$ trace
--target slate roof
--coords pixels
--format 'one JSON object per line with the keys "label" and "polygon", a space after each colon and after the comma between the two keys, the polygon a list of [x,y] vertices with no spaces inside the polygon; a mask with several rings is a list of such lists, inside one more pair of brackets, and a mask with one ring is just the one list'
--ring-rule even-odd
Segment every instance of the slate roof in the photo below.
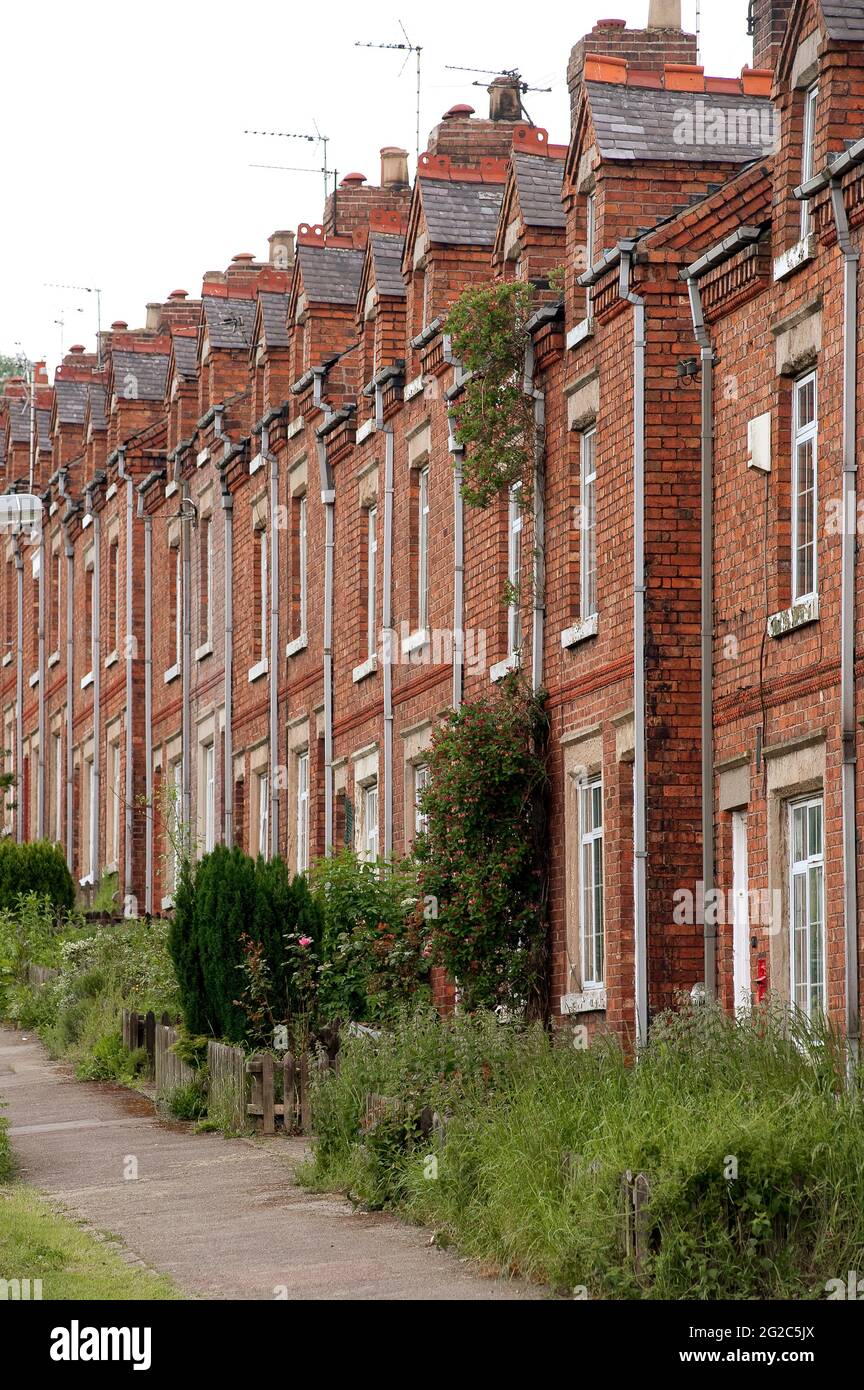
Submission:
{"label": "slate roof", "polygon": [[107,428],[106,405],[106,388],[97,382],[89,387],[89,396],[91,416],[91,423],[93,428],[99,430]]}
{"label": "slate roof", "polygon": [[261,307],[264,341],[268,347],[287,347],[289,343],[287,320],[288,304],[289,298],[288,294],[269,291],[259,291],[259,300]]}
{"label": "slate roof", "polygon": [[14,398],[9,401],[10,441],[14,443],[20,443],[29,442],[30,436],[30,410],[27,400],[23,398]]}
{"label": "slate roof", "polygon": [[493,245],[496,235],[498,218],[503,195],[503,185],[492,185],[484,183],[451,182],[422,178],[419,182],[424,213],[431,242],[446,245]]}
{"label": "slate roof", "polygon": [[370,235],[370,244],[373,262],[376,288],[379,294],[402,298],[406,297],[406,287],[401,270],[405,239],[403,235],[373,232]]}
{"label": "slate roof", "polygon": [[203,302],[209,342],[212,348],[247,348],[251,346],[256,308],[255,299],[237,299],[205,296]]}
{"label": "slate roof", "polygon": [[[772,107],[770,101],[742,94],[688,93],[614,84],[589,82],[585,85],[601,156],[610,160],[661,160],[745,162],[771,153],[772,143],[763,144],[759,135],[772,129]],[[693,117],[693,131],[704,130],[706,138],[693,140],[688,131],[684,116]],[[715,143],[713,139],[721,125],[717,118],[718,111],[724,115],[725,142]]]}
{"label": "slate roof", "polygon": [[141,353],[125,350],[116,350],[112,353],[114,368],[114,387],[116,395],[121,398],[133,399],[160,400],[164,398],[168,364],[168,354]]}
{"label": "slate roof", "polygon": [[512,159],[520,209],[524,220],[528,226],[562,228],[567,224],[561,200],[564,166],[564,160],[514,152]]}
{"label": "slate roof", "polygon": [[84,381],[68,380],[57,378],[54,385],[58,420],[63,424],[83,424],[85,415],[88,390],[88,383]]}
{"label": "slate roof", "polygon": [[181,377],[188,379],[195,379],[197,372],[197,337],[184,334],[176,334],[172,336],[172,341],[176,366]]}
{"label": "slate roof", "polygon": [[822,0],[822,8],[829,38],[838,42],[864,42],[864,0]]}
{"label": "slate roof", "polygon": [[329,247],[309,246],[300,244],[298,254],[303,288],[310,302],[355,305],[358,294],[365,256],[364,250]]}
{"label": "slate roof", "polygon": [[37,436],[39,449],[43,451],[51,451],[52,445],[50,427],[51,411],[44,409],[37,409],[36,413],[37,425]]}

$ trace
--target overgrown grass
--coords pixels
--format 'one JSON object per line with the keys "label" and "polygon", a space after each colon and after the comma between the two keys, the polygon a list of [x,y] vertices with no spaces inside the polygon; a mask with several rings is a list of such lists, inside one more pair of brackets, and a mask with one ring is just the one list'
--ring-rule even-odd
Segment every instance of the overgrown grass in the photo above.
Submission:
{"label": "overgrown grass", "polygon": [[56,978],[37,990],[18,982],[7,991],[5,1014],[16,1027],[38,1031],[51,1054],[72,1061],[81,1080],[117,1079],[128,1084],[135,1082],[145,1062],[143,1050],[131,1053],[122,1047],[120,1020],[122,1008],[176,1014],[179,1009],[179,995],[167,946],[167,924],[161,921],[125,920],[84,930],[76,923],[66,936],[51,942],[51,962],[59,970]]}
{"label": "overgrown grass", "polygon": [[[346,1038],[338,1076],[315,1078],[315,1153],[304,1179],[320,1188],[339,1188],[368,1206],[392,1205],[457,1242],[465,1252],[516,1273],[570,1289],[583,1285],[593,1297],[680,1299],[824,1298],[826,1281],[864,1263],[864,1115],[860,1079],[846,1085],[844,1049],[827,1030],[805,1029],[777,1011],[734,1022],[714,1009],[689,1007],[656,1023],[651,1044],[635,1067],[612,1041],[577,1051],[569,1039],[499,1023],[492,1015],[443,1021],[428,1013],[406,1019],[380,1039]],[[626,1252],[621,1178],[627,1171],[646,1174],[651,1184],[645,1260],[638,1274]],[[385,1114],[361,1136],[369,1092],[389,1099]],[[428,1128],[426,1105],[444,1120],[445,1136]]]}
{"label": "overgrown grass", "polygon": [[101,1239],[58,1212],[41,1196],[26,1186],[13,1184],[0,1187],[0,1279],[41,1280],[43,1300],[168,1300],[182,1297],[167,1276],[154,1274],[129,1265],[124,1259],[117,1243],[109,1239]]}

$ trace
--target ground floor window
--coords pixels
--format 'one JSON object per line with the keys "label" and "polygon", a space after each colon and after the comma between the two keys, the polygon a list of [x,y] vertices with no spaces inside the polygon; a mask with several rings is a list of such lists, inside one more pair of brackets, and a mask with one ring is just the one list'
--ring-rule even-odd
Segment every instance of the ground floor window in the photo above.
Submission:
{"label": "ground floor window", "polygon": [[582,955],[582,978],[583,988],[602,986],[605,979],[605,958],[603,883],[603,831],[602,782],[598,777],[585,782],[580,789],[580,840],[581,862],[580,927]]}
{"label": "ground floor window", "polygon": [[824,1012],[826,1004],[824,878],[824,821],[822,796],[815,796],[790,804],[790,866],[791,994],[794,1004],[811,1019]]}

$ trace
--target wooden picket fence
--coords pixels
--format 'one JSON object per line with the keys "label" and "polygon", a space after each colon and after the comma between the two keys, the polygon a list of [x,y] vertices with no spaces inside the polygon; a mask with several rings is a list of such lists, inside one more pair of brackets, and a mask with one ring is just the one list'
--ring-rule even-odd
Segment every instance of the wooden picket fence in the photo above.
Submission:
{"label": "wooden picket fence", "polygon": [[[311,1077],[316,1068],[321,1077],[338,1068],[338,1056],[331,1061],[324,1052],[317,1056],[304,1050],[297,1059],[290,1051],[284,1054],[281,1064],[270,1053],[259,1053],[248,1059],[245,1068],[251,1079],[251,1094],[245,1111],[263,1135],[272,1135],[276,1133],[277,1120],[281,1120],[284,1133],[306,1135],[312,1133],[311,1106]],[[282,1100],[276,1101],[277,1090],[281,1090]],[[277,1076],[281,1077],[281,1085],[277,1085]]]}
{"label": "wooden picket fence", "polygon": [[[156,1055],[156,1030],[159,1025],[153,1012],[142,1013],[124,1008],[121,1012],[121,1028],[123,1045],[131,1051],[146,1047],[147,1057],[146,1074],[151,1081],[155,1078]],[[173,1023],[169,1014],[163,1012],[161,1019],[161,1026],[169,1026]]]}
{"label": "wooden picket fence", "polygon": [[247,1082],[246,1069],[246,1055],[242,1049],[210,1039],[208,1044],[209,1108],[219,1115],[220,1121],[230,1129],[240,1131],[247,1127],[246,1101]]}

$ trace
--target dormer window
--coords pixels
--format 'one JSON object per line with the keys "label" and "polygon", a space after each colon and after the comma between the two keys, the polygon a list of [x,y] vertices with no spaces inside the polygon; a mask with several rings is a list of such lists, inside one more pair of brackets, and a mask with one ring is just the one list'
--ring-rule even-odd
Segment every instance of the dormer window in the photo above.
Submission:
{"label": "dormer window", "polygon": [[[804,95],[801,178],[802,184],[806,183],[815,175],[815,151],[816,119],[818,99],[818,84],[813,84],[806,91]],[[801,206],[801,227],[800,234],[802,239],[809,235],[811,228],[811,214],[809,200],[803,200]]]}

